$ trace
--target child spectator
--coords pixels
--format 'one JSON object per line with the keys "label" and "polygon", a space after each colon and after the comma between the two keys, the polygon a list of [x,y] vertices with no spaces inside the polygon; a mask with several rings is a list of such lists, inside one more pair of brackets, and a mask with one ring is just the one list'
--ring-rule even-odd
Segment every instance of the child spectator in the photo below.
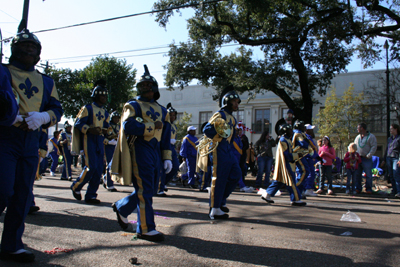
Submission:
{"label": "child spectator", "polygon": [[320,181],[319,188],[316,193],[321,195],[324,191],[324,183],[327,178],[328,182],[328,195],[333,195],[333,193],[332,188],[333,190],[332,181],[332,167],[333,161],[336,157],[335,151],[331,144],[330,140],[328,136],[324,136],[323,139],[323,146],[319,148],[319,152],[318,153],[322,160],[321,173],[321,177]]}
{"label": "child spectator", "polygon": [[[361,158],[357,151],[357,146],[355,143],[351,143],[348,147],[348,151],[345,155],[344,160],[345,163],[346,161],[347,180],[346,189],[346,194],[350,194],[350,192],[356,193],[355,192],[355,179],[356,171],[358,168],[358,164],[361,163]],[[352,185],[351,188],[351,192],[350,189],[350,180]]]}

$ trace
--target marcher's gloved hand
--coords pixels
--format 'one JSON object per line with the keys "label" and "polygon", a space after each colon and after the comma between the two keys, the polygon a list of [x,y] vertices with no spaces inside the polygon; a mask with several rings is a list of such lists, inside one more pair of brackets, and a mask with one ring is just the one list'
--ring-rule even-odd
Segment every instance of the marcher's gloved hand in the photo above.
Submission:
{"label": "marcher's gloved hand", "polygon": [[25,120],[27,124],[29,129],[34,130],[38,129],[41,126],[50,122],[50,115],[46,112],[28,112],[27,114],[27,118],[25,118]]}
{"label": "marcher's gloved hand", "polygon": [[17,115],[13,123],[14,124],[18,122],[23,122],[23,117],[21,115]]}
{"label": "marcher's gloved hand", "polygon": [[110,145],[117,145],[117,140],[114,139],[110,141],[107,143]]}
{"label": "marcher's gloved hand", "polygon": [[172,161],[170,160],[166,160],[164,161],[164,165],[165,173],[168,174],[172,169]]}
{"label": "marcher's gloved hand", "polygon": [[171,139],[170,142],[173,146],[176,142],[176,139]]}

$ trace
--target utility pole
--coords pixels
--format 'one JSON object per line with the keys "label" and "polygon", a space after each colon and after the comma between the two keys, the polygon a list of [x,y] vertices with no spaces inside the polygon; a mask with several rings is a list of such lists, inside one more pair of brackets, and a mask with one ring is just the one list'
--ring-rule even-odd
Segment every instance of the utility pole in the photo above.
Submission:
{"label": "utility pole", "polygon": [[389,132],[390,126],[390,99],[389,80],[389,63],[388,52],[389,44],[388,46],[388,41],[386,40],[384,45],[384,49],[386,49],[386,103],[387,121],[387,128],[386,126],[387,135],[388,139],[390,136],[390,130]]}

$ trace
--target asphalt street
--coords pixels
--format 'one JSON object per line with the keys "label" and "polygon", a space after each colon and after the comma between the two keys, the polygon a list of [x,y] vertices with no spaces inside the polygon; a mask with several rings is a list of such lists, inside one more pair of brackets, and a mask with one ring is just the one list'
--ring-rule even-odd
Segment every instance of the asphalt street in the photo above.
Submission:
{"label": "asphalt street", "polygon": [[[23,266],[132,266],[131,259],[136,257],[139,266],[339,266],[400,266],[400,200],[378,195],[367,195],[349,196],[339,192],[333,196],[324,195],[316,197],[308,197],[306,207],[291,207],[287,192],[274,198],[275,204],[267,204],[255,193],[234,192],[228,200],[230,219],[221,221],[213,221],[208,218],[208,194],[187,188],[170,186],[167,197],[154,197],[157,229],[166,235],[165,242],[157,243],[135,239],[135,235],[121,230],[111,207],[112,203],[132,192],[132,186],[116,186],[119,192],[108,192],[101,185],[98,192],[101,205],[89,205],[74,199],[70,189],[71,182],[59,180],[59,174],[55,177],[45,176],[42,180],[35,183],[34,192],[40,211],[27,217],[23,240],[27,248],[36,254],[35,262]],[[348,210],[354,213],[361,219],[360,223],[339,221]],[[0,266],[22,266],[15,263],[0,261]],[[62,251],[52,254],[45,253],[55,248],[73,251]],[[3,230],[4,214],[0,219],[0,230]],[[128,220],[136,220],[136,215],[131,215]]]}

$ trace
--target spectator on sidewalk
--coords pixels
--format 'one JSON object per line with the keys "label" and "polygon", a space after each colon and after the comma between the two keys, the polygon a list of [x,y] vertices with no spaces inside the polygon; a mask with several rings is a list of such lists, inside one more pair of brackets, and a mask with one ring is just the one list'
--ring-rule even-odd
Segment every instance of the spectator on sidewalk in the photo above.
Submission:
{"label": "spectator on sidewalk", "polygon": [[333,162],[336,157],[335,150],[332,146],[330,140],[329,136],[324,136],[323,139],[323,146],[319,148],[319,152],[318,153],[319,155],[322,159],[321,172],[321,176],[319,186],[319,188],[316,193],[321,195],[324,191],[324,185],[326,179],[328,183],[327,188],[328,186],[328,195],[333,195],[332,174],[332,168]]}
{"label": "spectator on sidewalk", "polygon": [[377,142],[376,137],[367,130],[367,126],[365,123],[361,123],[357,126],[357,130],[359,134],[355,139],[354,143],[357,145],[357,151],[361,157],[361,163],[357,171],[356,178],[356,193],[361,193],[362,189],[362,173],[365,172],[366,176],[366,194],[372,194],[372,172],[373,164],[372,157],[375,153],[377,148]]}

